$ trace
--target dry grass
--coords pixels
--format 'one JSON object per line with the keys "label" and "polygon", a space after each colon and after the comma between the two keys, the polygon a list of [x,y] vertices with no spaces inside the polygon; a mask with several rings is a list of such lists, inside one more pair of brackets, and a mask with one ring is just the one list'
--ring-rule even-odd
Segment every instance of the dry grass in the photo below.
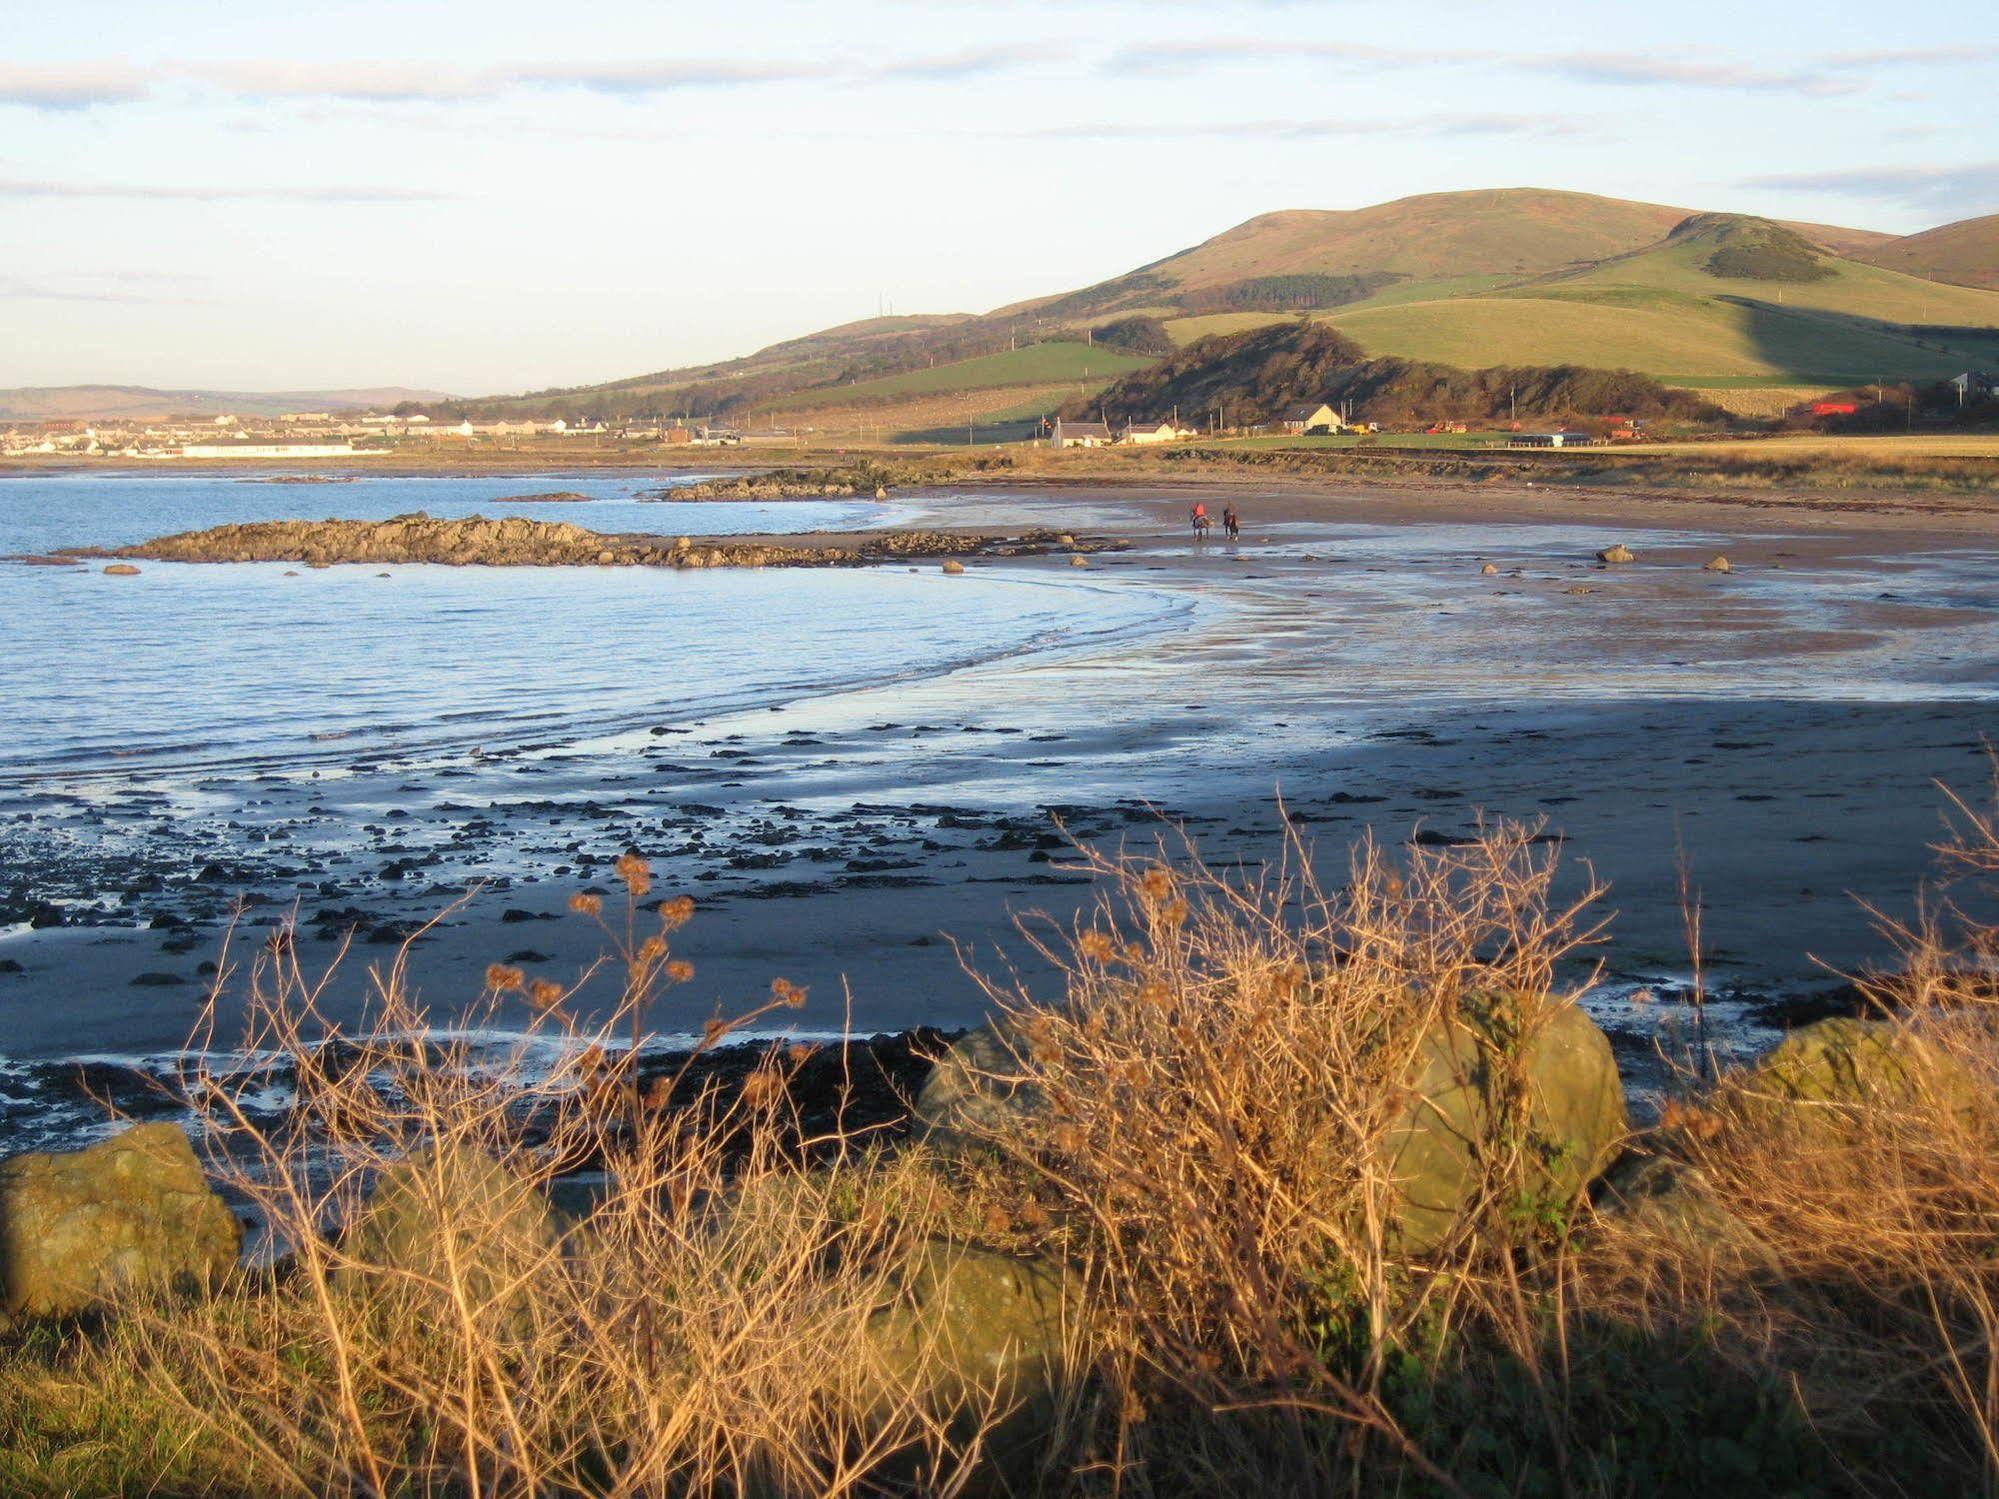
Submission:
{"label": "dry grass", "polygon": [[[1521,1494],[1994,1492],[1999,1486],[1999,1025],[1993,931],[1947,900],[1902,938],[1905,961],[1872,984],[1892,1064],[1853,1089],[1800,1097],[1779,1075],[1740,1072],[1687,1096],[1645,1146],[1674,1176],[1677,1192],[1630,1212],[1549,1196],[1525,1137],[1522,1057],[1569,996],[1556,971],[1596,934],[1589,905],[1555,902],[1552,860],[1526,829],[1502,826],[1452,850],[1362,850],[1338,888],[1320,887],[1300,857],[1251,875],[1211,872],[1185,847],[1136,861],[1084,853],[1106,897],[1074,930],[1035,930],[1066,982],[1059,1005],[995,987],[1016,1056],[1006,1077],[1043,1101],[960,1157],[842,1135],[800,1140],[782,1049],[733,1093],[639,1085],[634,1050],[676,977],[679,904],[647,905],[649,872],[628,860],[626,917],[604,929],[629,982],[619,1012],[588,1024],[549,986],[508,1065],[439,1042],[396,965],[382,972],[370,1026],[329,1045],[314,986],[281,938],[249,964],[254,1043],[297,1073],[298,1105],[273,1129],[242,1103],[260,1080],[195,1071],[186,1080],[218,1168],[258,1209],[285,1257],[211,1300],[128,1308],[103,1331],[22,1345],[0,1381],[0,1491],[243,1494],[1179,1494],[1192,1492]],[[951,1349],[886,1352],[880,1329],[943,1242],[970,1238],[1061,1263],[1080,1294],[1023,1462],[1004,1445],[1027,1389],[1011,1379],[939,1379]],[[1425,1037],[1450,1024],[1477,1027],[1492,1087],[1468,1146],[1474,1170],[1454,1221],[1420,1252],[1398,1227],[1394,1148]],[[1967,878],[1999,873],[1999,820],[1967,805],[1947,855]],[[601,1203],[577,1220],[549,1213],[543,1189],[584,1162],[608,1173]],[[496,966],[479,1007],[497,1019],[523,980]]]}

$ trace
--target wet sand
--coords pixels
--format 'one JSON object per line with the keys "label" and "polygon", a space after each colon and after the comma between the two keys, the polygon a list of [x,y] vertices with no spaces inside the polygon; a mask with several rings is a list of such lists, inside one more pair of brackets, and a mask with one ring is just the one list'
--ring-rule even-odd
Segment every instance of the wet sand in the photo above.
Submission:
{"label": "wet sand", "polygon": [[[1133,545],[1071,574],[1065,558],[973,564],[1095,588],[1155,588],[1181,606],[1169,628],[1113,647],[1037,653],[911,684],[807,698],[777,709],[457,757],[292,775],[274,767],[171,783],[0,786],[0,843],[10,935],[0,940],[0,1054],[26,1065],[84,1054],[156,1054],[182,1040],[233,906],[242,945],[296,910],[313,960],[353,940],[332,1008],[358,1012],[366,965],[385,961],[410,928],[473,892],[414,955],[424,995],[447,1012],[495,959],[562,976],[590,962],[602,943],[564,904],[575,889],[612,889],[608,864],[630,846],[654,860],[662,890],[693,893],[701,910],[681,941],[698,974],[658,1015],[661,1031],[686,1033],[754,1001],[779,974],[812,989],[797,1026],[814,1035],[975,1022],[983,1001],[960,959],[1044,983],[1011,926],[1025,912],[1065,919],[1093,893],[1065,864],[1065,837],[1135,844],[1182,826],[1215,864],[1274,856],[1288,822],[1335,869],[1357,835],[1465,837],[1483,816],[1542,819],[1566,858],[1610,882],[1616,920],[1594,1004],[1638,1076],[1675,1005],[1631,1006],[1632,990],[1669,988],[1687,972],[1677,872],[1682,851],[1705,900],[1710,981],[1725,990],[1723,1044],[1749,1049],[1770,1039],[1749,1017],[1770,997],[1818,987],[1886,952],[1856,898],[1905,914],[1941,831],[1942,783],[1972,795],[1984,784],[1999,678],[1999,534],[1984,513],[1748,506],[1699,500],[1228,485],[1199,490],[1072,485],[899,497],[930,507],[924,525],[1102,530]],[[1244,510],[1245,544],[1192,544],[1184,520],[1195,494]],[[1631,567],[1601,568],[1591,552],[1622,539],[1639,554]],[[1699,567],[1718,550],[1738,569],[1721,577]]]}

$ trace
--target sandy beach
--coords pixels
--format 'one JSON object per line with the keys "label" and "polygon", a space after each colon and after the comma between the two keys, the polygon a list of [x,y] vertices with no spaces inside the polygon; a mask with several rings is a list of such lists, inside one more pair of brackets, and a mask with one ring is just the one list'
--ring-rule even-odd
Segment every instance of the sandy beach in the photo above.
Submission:
{"label": "sandy beach", "polygon": [[[473,753],[245,767],[183,778],[14,779],[0,789],[0,848],[10,873],[0,984],[14,1109],[66,1058],[159,1056],[181,1044],[233,916],[239,962],[270,926],[296,917],[313,962],[352,945],[329,994],[332,1013],[352,1015],[402,936],[449,909],[413,952],[414,973],[440,1018],[475,991],[489,961],[565,977],[600,955],[601,936],[565,909],[571,892],[609,887],[608,863],[633,848],[701,909],[683,939],[697,976],[658,1017],[663,1046],[755,1001],[778,975],[810,988],[797,1028],[814,1036],[976,1023],[983,1000],[965,965],[1045,984],[1014,923],[1035,914],[1065,922],[1094,892],[1068,865],[1071,839],[1136,847],[1184,830],[1215,865],[1280,857],[1288,827],[1333,872],[1356,838],[1452,840],[1492,817],[1535,821],[1579,881],[1585,864],[1607,883],[1614,922],[1591,1003],[1636,1078],[1657,1077],[1656,1042],[1685,1018],[1671,997],[1688,973],[1679,870],[1700,890],[1721,1044],[1746,1051],[1768,1043],[1771,1000],[1827,987],[1886,951],[1861,903],[1906,916],[1942,831],[1943,785],[1974,796],[1986,778],[1999,649],[1989,578],[1999,543],[1992,520],[1959,498],[1813,503],[1252,485],[1144,488],[1080,484],[899,495],[925,527],[1091,531],[1130,545],[1076,569],[1065,556],[972,562],[973,573],[1068,589],[1081,618],[1098,590],[1146,592],[1152,622],[1115,639],[1053,640],[957,671],[610,733],[584,725]],[[1243,544],[1192,541],[1186,511],[1197,498],[1243,511]],[[1638,561],[1606,568],[1593,552],[1621,540]]]}

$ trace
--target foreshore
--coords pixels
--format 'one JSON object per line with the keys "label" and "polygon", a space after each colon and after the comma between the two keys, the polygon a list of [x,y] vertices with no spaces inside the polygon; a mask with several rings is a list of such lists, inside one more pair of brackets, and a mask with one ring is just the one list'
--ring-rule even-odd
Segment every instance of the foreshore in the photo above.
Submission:
{"label": "foreshore", "polygon": [[[1318,487],[1302,483],[1189,487],[964,485],[900,495],[926,530],[1091,533],[1123,546],[1072,575],[1065,557],[972,560],[989,576],[1155,592],[1178,609],[1165,626],[1111,645],[1043,650],[918,681],[798,697],[752,711],[604,736],[584,726],[470,756],[360,758],[324,776],[259,765],[202,776],[199,786],[11,781],[0,792],[0,847],[13,871],[0,976],[12,1059],[157,1055],[182,1043],[236,903],[239,958],[271,923],[297,918],[309,963],[353,944],[326,1000],[334,1016],[359,1010],[367,966],[446,907],[411,957],[427,998],[442,1016],[494,960],[565,978],[600,956],[601,934],[566,912],[572,892],[608,886],[608,862],[635,848],[700,909],[681,941],[698,974],[657,1021],[669,1046],[786,978],[811,990],[799,1029],[820,1036],[975,1023],[986,999],[966,969],[1046,983],[1014,922],[1034,911],[1063,923],[1094,893],[1065,863],[1071,838],[1112,846],[1188,834],[1218,867],[1282,858],[1292,836],[1335,878],[1355,838],[1455,840],[1497,816],[1535,821],[1579,888],[1585,862],[1609,885],[1610,939],[1576,966],[1605,965],[1591,1001],[1635,1074],[1653,1075],[1689,972],[1681,870],[1704,905],[1704,955],[1725,1045],[1754,1050],[1777,1033],[1755,1019],[1774,998],[1836,987],[1841,973],[1889,954],[1859,902],[1904,915],[1932,863],[1947,788],[1980,795],[1998,654],[1987,587],[1999,526],[1979,508],[1931,495],[1773,505],[1712,497]],[[1244,512],[1244,544],[1193,543],[1185,513],[1196,497]],[[1593,552],[1622,539],[1638,562],[1605,569]],[[1702,571],[1721,552],[1733,573]]]}

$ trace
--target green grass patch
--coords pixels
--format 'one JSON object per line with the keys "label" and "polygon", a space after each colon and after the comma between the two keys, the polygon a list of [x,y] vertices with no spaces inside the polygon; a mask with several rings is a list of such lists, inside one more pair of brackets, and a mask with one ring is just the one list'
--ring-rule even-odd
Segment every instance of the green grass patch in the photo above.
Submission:
{"label": "green grass patch", "polygon": [[1151,360],[1077,342],[1064,341],[1039,344],[935,367],[844,385],[823,387],[779,398],[770,403],[773,409],[792,411],[816,407],[1063,381],[1106,383],[1116,376],[1149,364]]}

